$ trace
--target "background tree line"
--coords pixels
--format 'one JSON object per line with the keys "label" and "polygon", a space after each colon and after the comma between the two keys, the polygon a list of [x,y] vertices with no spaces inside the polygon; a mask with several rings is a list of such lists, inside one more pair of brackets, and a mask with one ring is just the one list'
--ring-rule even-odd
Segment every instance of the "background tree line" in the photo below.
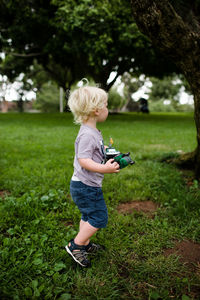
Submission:
{"label": "background tree line", "polygon": [[[92,79],[108,91],[113,85],[118,77],[127,72],[136,78],[141,74],[148,76],[161,77],[178,71],[172,63],[164,58],[159,52],[153,49],[152,44],[139,30],[133,19],[130,3],[124,0],[113,1],[98,1],[84,0],[80,1],[40,0],[24,1],[10,0],[0,2],[0,51],[5,54],[5,58],[1,59],[0,72],[8,77],[11,82],[16,80],[20,74],[24,74],[23,81],[25,90],[34,89],[39,92],[43,85],[49,80],[66,91],[70,89],[77,81],[84,77]],[[117,75],[108,83],[111,72]],[[26,85],[29,78],[33,84]]]}

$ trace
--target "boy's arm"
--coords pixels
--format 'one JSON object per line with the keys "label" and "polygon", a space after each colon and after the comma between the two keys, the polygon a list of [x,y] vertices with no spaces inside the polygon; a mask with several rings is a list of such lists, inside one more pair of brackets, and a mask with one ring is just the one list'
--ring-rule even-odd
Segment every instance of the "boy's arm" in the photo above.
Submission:
{"label": "boy's arm", "polygon": [[78,160],[80,165],[87,170],[92,172],[103,173],[101,174],[110,173],[118,173],[119,171],[119,164],[116,162],[114,162],[114,159],[111,159],[106,162],[106,164],[103,164],[97,163],[91,159],[89,158],[79,158]]}

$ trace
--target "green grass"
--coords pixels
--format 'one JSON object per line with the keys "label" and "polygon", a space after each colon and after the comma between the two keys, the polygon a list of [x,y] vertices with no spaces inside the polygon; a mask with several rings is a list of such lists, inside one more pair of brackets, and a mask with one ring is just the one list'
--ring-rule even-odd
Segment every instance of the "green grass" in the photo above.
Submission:
{"label": "green grass", "polygon": [[[173,246],[176,240],[188,239],[200,242],[199,216],[200,212],[200,192],[196,181],[188,188],[183,173],[174,166],[160,162],[163,156],[175,154],[177,150],[192,151],[196,145],[196,132],[192,114],[155,114],[145,115],[129,113],[109,116],[108,120],[99,126],[103,134],[106,145],[111,135],[116,148],[123,152],[129,151],[136,162],[134,166],[125,168],[118,174],[105,175],[103,190],[109,213],[109,222],[107,228],[98,232],[93,241],[106,245],[107,251],[92,259],[92,267],[86,270],[76,267],[63,247],[77,232],[80,215],[69,195],[69,184],[73,169],[74,143],[79,127],[74,125],[71,114],[0,114],[0,145],[1,149],[0,164],[0,190],[10,191],[10,195],[0,199],[0,299],[78,299],[142,299],[197,299],[200,282],[198,274],[190,271],[178,261],[177,256],[164,257],[164,249]],[[118,204],[134,200],[152,200],[161,206],[152,220],[140,212],[126,215],[119,214],[116,209]],[[188,171],[186,175],[192,178],[192,174]]]}

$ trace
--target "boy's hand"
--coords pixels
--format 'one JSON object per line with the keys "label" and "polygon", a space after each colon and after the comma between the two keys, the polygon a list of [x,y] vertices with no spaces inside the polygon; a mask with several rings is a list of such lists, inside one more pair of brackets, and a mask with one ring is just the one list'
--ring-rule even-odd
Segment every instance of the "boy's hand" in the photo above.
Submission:
{"label": "boy's hand", "polygon": [[104,173],[117,173],[121,170],[119,170],[120,167],[118,163],[113,160],[115,159],[110,159],[106,162],[105,166],[106,168],[106,172]]}

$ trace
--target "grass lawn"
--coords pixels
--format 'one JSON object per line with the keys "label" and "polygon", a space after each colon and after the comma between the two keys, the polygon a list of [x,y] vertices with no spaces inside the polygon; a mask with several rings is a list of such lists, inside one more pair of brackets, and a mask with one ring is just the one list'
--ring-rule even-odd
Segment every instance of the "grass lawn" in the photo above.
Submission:
{"label": "grass lawn", "polygon": [[[163,157],[176,155],[176,150],[191,151],[196,147],[196,132],[192,114],[156,114],[144,115],[132,113],[127,114],[111,115],[105,123],[99,124],[99,128],[102,132],[105,144],[109,143],[109,136],[113,138],[115,148],[123,152],[130,152],[136,164],[123,169],[119,174],[105,174],[103,189],[109,212],[109,222],[107,228],[98,232],[93,240],[106,246],[107,251],[92,258],[92,268],[82,269],[75,265],[63,246],[77,233],[80,214],[70,198],[69,185],[73,170],[74,142],[79,127],[74,125],[71,114],[0,114],[0,191],[7,191],[7,195],[1,192],[0,203],[0,299],[58,299],[62,300],[75,299],[142,299],[200,299],[200,267],[183,263],[175,254],[165,255],[166,249],[173,248],[176,243],[186,240],[200,243],[200,191],[191,171],[181,171],[172,165],[161,162]],[[138,210],[131,213],[119,213],[117,209],[118,205],[126,202],[147,200],[156,203],[159,207],[152,218]]]}

